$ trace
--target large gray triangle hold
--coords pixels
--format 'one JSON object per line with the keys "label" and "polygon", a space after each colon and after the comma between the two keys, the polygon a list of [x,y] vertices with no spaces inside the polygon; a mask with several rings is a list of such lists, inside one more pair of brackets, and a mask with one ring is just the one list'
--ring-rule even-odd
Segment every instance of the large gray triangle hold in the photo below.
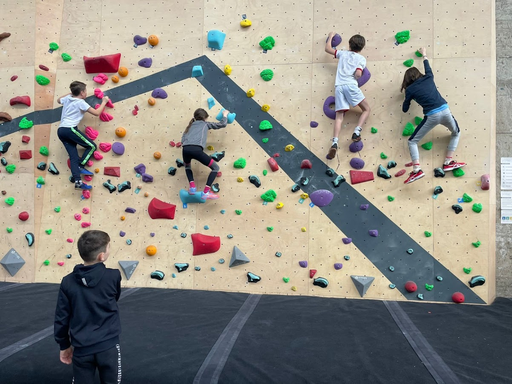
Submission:
{"label": "large gray triangle hold", "polygon": [[25,263],[24,259],[20,256],[14,248],[11,248],[4,257],[0,260],[0,264],[9,272],[11,276],[15,276],[18,271],[22,268]]}
{"label": "large gray triangle hold", "polygon": [[374,277],[366,276],[357,276],[351,275],[351,278],[353,282],[361,297],[365,297],[364,296],[371,285],[375,278]]}
{"label": "large gray triangle hold", "polygon": [[123,271],[125,275],[127,280],[129,280],[134,272],[139,263],[139,261],[119,261],[119,264]]}
{"label": "large gray triangle hold", "polygon": [[231,261],[230,262],[229,267],[233,267],[247,263],[251,262],[250,261],[247,257],[238,247],[234,246],[232,253]]}

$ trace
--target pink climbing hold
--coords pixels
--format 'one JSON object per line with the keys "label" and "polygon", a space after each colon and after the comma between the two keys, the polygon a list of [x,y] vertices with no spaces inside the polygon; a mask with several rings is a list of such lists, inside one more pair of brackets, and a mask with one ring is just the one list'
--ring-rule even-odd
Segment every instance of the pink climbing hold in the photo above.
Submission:
{"label": "pink climbing hold", "polygon": [[68,238],[67,241],[68,243],[72,243],[75,241],[71,238]]}
{"label": "pink climbing hold", "polygon": [[112,144],[106,142],[102,142],[101,144],[100,142],[99,148],[101,151],[106,153],[110,151],[112,147]]}
{"label": "pink climbing hold", "polygon": [[97,98],[102,99],[104,96],[104,94],[102,90],[98,88],[97,88],[95,89],[94,90],[94,94]]}
{"label": "pink climbing hold", "polygon": [[82,228],[86,228],[91,226],[91,223],[89,222],[82,222],[81,225]]}
{"label": "pink climbing hold", "polygon": [[57,263],[59,266],[64,266],[64,262],[61,261]]}
{"label": "pink climbing hold", "polygon": [[154,197],[150,202],[148,206],[148,212],[149,216],[153,219],[174,219],[176,207],[176,205],[164,202]]}
{"label": "pink climbing hold", "polygon": [[310,169],[312,168],[312,164],[310,160],[306,159],[304,159],[303,161],[302,159],[301,165],[301,169]]}
{"label": "pink climbing hold", "polygon": [[85,134],[92,140],[94,140],[98,137],[99,133],[98,131],[93,128],[89,126],[87,126],[85,130]]}
{"label": "pink climbing hold", "polygon": [[199,255],[213,253],[217,252],[220,248],[221,243],[220,241],[220,237],[216,236],[210,236],[202,234],[196,233],[191,235],[193,246],[193,256]]}
{"label": "pink climbing hold", "polygon": [[102,85],[105,84],[109,77],[102,73],[101,73],[94,77],[93,76],[93,81],[97,83]]}
{"label": "pink climbing hold", "polygon": [[94,163],[93,162],[92,160],[88,160],[86,164],[87,167],[92,167]]}
{"label": "pink climbing hold", "polygon": [[90,213],[90,209],[88,207],[84,207],[82,210],[83,215],[84,214],[88,214]]}
{"label": "pink climbing hold", "polygon": [[80,221],[82,218],[81,214],[77,213],[74,215],[74,219],[77,221]]}
{"label": "pink climbing hold", "polygon": [[90,199],[91,196],[91,192],[88,190],[83,190],[82,195],[84,199]]}
{"label": "pink climbing hold", "polygon": [[83,177],[85,181],[89,182],[92,181],[92,176],[88,175],[84,175]]}

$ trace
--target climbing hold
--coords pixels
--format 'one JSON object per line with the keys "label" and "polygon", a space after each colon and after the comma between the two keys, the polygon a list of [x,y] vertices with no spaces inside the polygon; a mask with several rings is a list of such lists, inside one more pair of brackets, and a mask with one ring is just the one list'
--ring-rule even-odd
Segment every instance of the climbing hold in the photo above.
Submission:
{"label": "climbing hold", "polygon": [[11,143],[10,141],[6,141],[4,142],[0,142],[0,153],[4,154],[5,153],[7,152],[11,145]]}
{"label": "climbing hold", "polygon": [[275,45],[275,41],[273,37],[272,36],[268,36],[259,42],[260,47],[265,51],[272,50],[272,49]]}
{"label": "climbing hold", "polygon": [[268,232],[272,232],[274,228],[275,227],[269,226],[268,225],[267,230]]}
{"label": "climbing hold", "polygon": [[81,221],[82,217],[81,214],[77,213],[74,215],[74,219],[77,221]]}
{"label": "climbing hold", "polygon": [[193,256],[206,254],[213,253],[217,252],[220,248],[221,244],[220,237],[216,236],[212,236],[196,233],[191,235],[193,246]]}
{"label": "climbing hold", "polygon": [[174,265],[178,272],[179,273],[180,273],[187,270],[189,266],[189,264],[187,263],[175,263]]}
{"label": "climbing hold", "polygon": [[201,269],[201,267],[200,266],[196,266],[194,269],[197,271],[200,271]]}
{"label": "climbing hold", "polygon": [[242,182],[245,180],[241,177],[237,177],[237,182],[241,183]]}
{"label": "climbing hold", "polygon": [[176,163],[178,168],[184,167],[185,165],[186,164],[182,161],[184,160],[178,159],[176,159]]}
{"label": "climbing hold", "polygon": [[406,42],[410,39],[410,31],[408,30],[404,30],[406,31],[403,31],[396,33],[395,38],[398,46],[398,44],[402,44]]}
{"label": "climbing hold", "polygon": [[490,186],[490,176],[489,174],[485,174],[481,176],[481,181],[480,185],[482,190],[489,190]]}
{"label": "climbing hold", "polygon": [[444,177],[445,175],[445,173],[443,169],[441,168],[435,168],[434,171],[434,176],[437,177]]}
{"label": "climbing hold", "polygon": [[414,253],[414,250],[412,248],[408,248],[406,252],[410,255]]}
{"label": "climbing hold", "polygon": [[378,230],[369,230],[369,235],[372,237],[378,237]]}
{"label": "climbing hold", "polygon": [[168,96],[167,92],[163,89],[161,88],[157,88],[152,91],[151,97],[155,98],[166,99]]}
{"label": "climbing hold", "polygon": [[33,121],[29,120],[25,117],[23,117],[19,123],[19,128],[22,129],[28,129],[32,128],[34,124]]}
{"label": "climbing hold", "polygon": [[473,203],[472,209],[474,212],[479,213],[481,212],[483,208],[481,203],[475,203],[474,205]]}
{"label": "climbing hold", "polygon": [[275,255],[277,257],[281,257],[282,255],[282,253],[280,252],[276,252]]}
{"label": "climbing hold", "polygon": [[169,175],[174,176],[175,175],[177,170],[176,168],[171,166],[171,167],[168,168],[168,173]]}
{"label": "climbing hold", "polygon": [[322,189],[320,190],[314,191],[310,196],[310,198],[313,204],[319,207],[323,207],[326,206],[332,202],[334,196],[332,192],[328,190]]}
{"label": "climbing hold", "polygon": [[317,126],[319,125],[318,122],[314,121],[313,121],[310,122],[310,127],[313,128],[319,127]]}
{"label": "climbing hold", "polygon": [[452,172],[455,178],[456,177],[461,177],[465,175],[465,173],[463,169],[461,168],[457,168],[459,169],[454,169]]}
{"label": "climbing hold", "polygon": [[351,275],[351,278],[355,286],[361,297],[365,297],[364,296],[367,292],[375,278],[370,276],[359,276]]}
{"label": "climbing hold", "polygon": [[352,158],[349,163],[351,167],[357,170],[358,170],[362,169],[365,165],[365,163],[363,159],[359,158]]}
{"label": "climbing hold", "polygon": [[476,248],[478,248],[481,244],[481,242],[479,241],[475,241],[477,242],[473,242],[472,245]]}
{"label": "climbing hold", "polygon": [[187,236],[187,234],[186,233],[182,233],[179,235],[183,238],[186,238]]}
{"label": "climbing hold", "polygon": [[176,207],[176,205],[164,202],[154,197],[150,202],[148,206],[148,212],[149,216],[153,219],[174,219]]}
{"label": "climbing hold", "polygon": [[29,107],[31,106],[31,100],[29,96],[18,96],[10,99],[10,104],[11,106],[19,104],[23,104]]}
{"label": "climbing hold", "polygon": [[0,261],[0,263],[7,271],[11,276],[15,276],[16,273],[22,268],[25,263],[24,259],[22,258],[14,248],[11,248]]}
{"label": "climbing hold", "polygon": [[417,293],[417,298],[420,300],[424,300],[424,295],[420,293],[418,295]]}
{"label": "climbing hold", "polygon": [[12,164],[10,164],[6,166],[6,170],[9,174],[13,174],[16,168],[16,165]]}
{"label": "climbing hold", "polygon": [[326,117],[327,117],[334,120],[336,116],[336,112],[332,109],[331,110],[331,105],[335,105],[335,100],[334,96],[329,96],[324,102],[323,107],[323,111]]}
{"label": "climbing hold", "polygon": [[19,220],[23,221],[27,221],[29,217],[29,213],[25,211],[24,211],[20,213],[18,217],[19,217]]}
{"label": "climbing hold", "polygon": [[240,158],[234,162],[234,168],[242,169],[245,168],[246,164],[246,159],[244,158]]}
{"label": "climbing hold", "polygon": [[222,50],[226,35],[226,34],[218,30],[210,30],[207,35],[208,47],[212,49],[213,50]]}
{"label": "climbing hold", "polygon": [[108,182],[104,182],[102,185],[109,190],[110,193],[112,193],[116,191],[116,186],[112,184],[111,185],[110,179],[106,181]]}
{"label": "climbing hold", "polygon": [[201,65],[195,65],[194,67],[193,65],[191,77],[199,77],[204,75],[203,70]]}
{"label": "climbing hold", "polygon": [[285,152],[289,152],[293,151],[294,147],[295,148],[292,144],[289,144],[285,146]]}
{"label": "climbing hold", "polygon": [[[332,38],[331,43],[332,48],[336,48],[341,42],[342,40],[341,36],[337,33],[335,33]],[[326,42],[326,44],[329,38],[327,37]]]}
{"label": "climbing hold", "polygon": [[376,134],[378,131],[376,128],[372,127],[371,128],[371,132],[372,134]]}
{"label": "climbing hold", "polygon": [[424,233],[425,237],[431,237],[432,235],[432,233],[428,231],[425,231]]}
{"label": "climbing hold", "polygon": [[388,157],[389,156],[385,155],[382,151],[380,154],[381,159],[387,159]]}
{"label": "climbing hold", "polygon": [[129,180],[117,185],[118,189],[118,193],[119,191],[120,193],[128,189],[131,189],[131,184]]}
{"label": "climbing hold", "polygon": [[47,229],[45,230],[46,234],[50,235],[52,233],[52,229]]}
{"label": "climbing hold", "polygon": [[479,275],[472,277],[471,280],[470,279],[469,284],[471,288],[485,284],[485,277],[481,276],[482,275]]}
{"label": "climbing hold", "polygon": [[472,202],[473,200],[473,198],[469,195],[466,193],[464,193],[463,196],[463,198],[462,198],[464,202]]}
{"label": "climbing hold", "polygon": [[139,35],[135,35],[133,39],[134,43],[135,43],[134,47],[136,48],[140,45],[142,45],[146,43],[147,42],[147,38]]}
{"label": "climbing hold", "polygon": [[302,200],[307,200],[305,199],[309,198],[309,194],[308,194],[304,192],[305,193],[303,193],[300,195]]}
{"label": "climbing hold", "polygon": [[357,141],[359,142],[352,142],[349,146],[349,148],[350,152],[354,153],[359,152],[363,149],[363,145],[364,146],[362,141]]}
{"label": "climbing hold", "polygon": [[395,289],[396,287],[396,285],[394,284],[389,284],[389,288],[391,289]]}
{"label": "climbing hold", "polygon": [[51,162],[49,168],[48,166],[48,170],[51,174],[55,175],[59,175],[60,173],[59,171],[53,162]]}
{"label": "climbing hold", "polygon": [[269,81],[273,78],[274,74],[272,70],[270,69],[264,69],[260,74],[260,75],[263,80],[268,82]]}
{"label": "climbing hold", "polygon": [[342,183],[346,181],[344,177],[342,175],[338,175],[335,180],[332,180],[333,185],[337,188]]}
{"label": "climbing hold", "polygon": [[430,140],[430,142],[427,142],[421,145],[423,149],[427,150],[431,150],[433,146],[433,144]]}
{"label": "climbing hold", "polygon": [[72,58],[69,54],[65,53],[62,53],[61,56],[64,62],[67,62],[71,60]]}
{"label": "climbing hold", "polygon": [[291,191],[295,193],[296,192],[300,190],[300,186],[298,184],[294,184],[291,189]]}
{"label": "climbing hold", "polygon": [[394,266],[390,266],[388,267],[389,271],[394,272],[395,270]]}
{"label": "climbing hold", "polygon": [[463,269],[464,273],[469,274],[471,273],[472,269],[471,267],[463,267]]}
{"label": "climbing hold", "polygon": [[[22,142],[26,144],[28,144],[30,141],[31,137],[26,135],[22,135]],[[0,111],[0,121],[2,121],[2,114]],[[2,144],[1,142],[0,145]]]}
{"label": "climbing hold", "polygon": [[247,97],[250,98],[254,97],[255,93],[255,92],[254,88],[250,88],[246,93]]}
{"label": "climbing hold", "polygon": [[262,185],[261,184],[259,177],[254,175],[250,175],[252,176],[249,176],[249,181],[253,184],[258,188]]}
{"label": "climbing hold", "polygon": [[341,268],[343,267],[342,263],[335,263],[334,265],[334,269],[337,270],[343,269]]}
{"label": "climbing hold", "polygon": [[101,151],[106,153],[110,151],[112,147],[111,143],[103,142],[99,144],[99,148]]}
{"label": "climbing hold", "polygon": [[165,276],[164,272],[157,270],[150,274],[150,276],[152,279],[163,280]]}
{"label": "climbing hold", "polygon": [[233,235],[232,234],[228,234],[227,237],[228,239],[232,239],[233,237]]}
{"label": "climbing hold", "polygon": [[61,207],[59,206],[58,206],[54,208],[54,211],[58,213],[61,211]]}
{"label": "climbing hold", "polygon": [[329,177],[333,177],[335,174],[335,173],[334,169],[330,168],[329,167],[326,171],[326,173]]}
{"label": "climbing hold", "polygon": [[288,283],[290,279],[289,277],[283,277],[283,281],[286,283]]}
{"label": "climbing hold", "polygon": [[464,295],[460,292],[455,292],[452,296],[452,301],[456,303],[462,303],[466,300],[465,299]]}
{"label": "climbing hold", "polygon": [[301,231],[304,232],[308,231],[307,230],[306,227],[301,227]]}
{"label": "climbing hold", "polygon": [[36,82],[40,85],[44,86],[49,84],[50,83],[50,79],[44,76],[40,75],[36,75]]}
{"label": "climbing hold", "polygon": [[408,67],[412,67],[413,64],[414,66],[414,59],[409,59],[403,62],[404,67],[405,66]]}
{"label": "climbing hold", "polygon": [[269,130],[273,128],[272,124],[267,120],[263,120],[260,122],[259,129],[262,131]]}
{"label": "climbing hold", "polygon": [[412,281],[407,281],[405,284],[405,289],[410,293],[417,291],[417,284]]}
{"label": "climbing hold", "polygon": [[267,161],[272,171],[275,172],[279,170],[279,166],[278,166],[277,162],[274,157],[270,157]]}
{"label": "climbing hold", "polygon": [[352,242],[352,238],[342,238],[342,242],[345,244],[350,244]]}
{"label": "climbing hold", "polygon": [[150,68],[152,65],[152,58],[144,58],[138,61],[138,65],[145,68]]}
{"label": "climbing hold", "polygon": [[379,165],[377,173],[377,177],[378,176],[385,179],[390,179],[391,177],[385,168],[381,165]]}
{"label": "climbing hold", "polygon": [[7,227],[6,230],[8,233],[12,233],[13,232],[13,228],[9,227]]}
{"label": "climbing hold", "polygon": [[28,243],[29,248],[30,247],[34,244],[35,238],[33,233],[30,232],[26,234],[25,237]]}
{"label": "climbing hold", "polygon": [[299,266],[303,268],[307,268],[308,264],[308,262],[304,260],[305,261],[299,261]]}
{"label": "climbing hold", "polygon": [[115,142],[114,144],[113,142],[112,149],[113,153],[117,155],[123,155],[125,151],[125,149],[124,145],[120,142]]}
{"label": "climbing hold", "polygon": [[442,276],[438,276],[440,275],[436,276],[436,280],[439,281],[443,281],[443,280]]}
{"label": "climbing hold", "polygon": [[426,283],[425,285],[425,289],[428,291],[432,291],[434,287],[434,285],[431,285]]}
{"label": "climbing hold", "polygon": [[250,272],[247,273],[248,281],[250,283],[256,283],[260,281],[261,279],[261,277],[257,275]]}
{"label": "climbing hold", "polygon": [[368,181],[370,181],[374,180],[374,177],[373,172],[369,171],[359,171],[349,170],[351,181],[352,184],[356,184]]}
{"label": "climbing hold", "polygon": [[313,285],[318,286],[322,288],[327,288],[327,287],[329,283],[327,279],[322,277],[318,277],[313,280]]}
{"label": "climbing hold", "polygon": [[241,215],[242,214],[242,210],[235,210],[235,212],[237,215]]}
{"label": "climbing hold", "polygon": [[39,153],[44,156],[48,156],[49,155],[49,151],[47,147],[45,146],[41,146],[39,150]]}
{"label": "climbing hold", "polygon": [[273,202],[277,196],[276,192],[273,190],[269,190],[260,196],[262,200],[266,201],[267,202]]}
{"label": "climbing hold", "polygon": [[388,195],[387,197],[388,201],[392,202],[393,201],[396,199],[392,196]]}
{"label": "climbing hold", "polygon": [[458,214],[463,211],[463,209],[460,205],[456,204],[454,205],[452,205],[452,209],[454,210],[456,214]]}
{"label": "climbing hold", "polygon": [[402,136],[411,136],[413,133],[415,129],[414,125],[412,123],[408,122],[407,122],[402,133]]}
{"label": "climbing hold", "polygon": [[5,203],[11,206],[14,204],[15,200],[13,197],[9,197],[5,199]]}
{"label": "climbing hold", "polygon": [[360,210],[368,210],[369,206],[369,204],[361,204],[360,206]]}
{"label": "climbing hold", "polygon": [[153,256],[157,253],[157,249],[156,246],[152,245],[150,245],[146,247],[146,254],[149,256]]}
{"label": "climbing hold", "polygon": [[434,189],[434,195],[438,195],[442,193],[443,191],[442,187],[440,186],[436,186]]}

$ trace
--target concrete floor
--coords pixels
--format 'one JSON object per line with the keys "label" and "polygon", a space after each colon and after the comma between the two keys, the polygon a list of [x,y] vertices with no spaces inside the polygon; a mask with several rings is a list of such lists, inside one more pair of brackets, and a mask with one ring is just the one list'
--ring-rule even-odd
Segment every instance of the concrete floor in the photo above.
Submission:
{"label": "concrete floor", "polygon": [[496,142],[497,188],[496,259],[497,296],[506,297],[512,297],[512,225],[500,225],[500,180],[501,176],[500,161],[501,157],[512,157],[512,75],[510,41],[512,41],[512,0],[496,0],[496,80],[497,102],[496,127]]}

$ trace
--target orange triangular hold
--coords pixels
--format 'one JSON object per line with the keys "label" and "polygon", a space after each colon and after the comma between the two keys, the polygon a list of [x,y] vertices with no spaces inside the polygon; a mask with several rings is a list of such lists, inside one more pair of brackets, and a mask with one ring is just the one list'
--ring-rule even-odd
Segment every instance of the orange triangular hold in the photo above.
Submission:
{"label": "orange triangular hold", "polygon": [[108,73],[113,73],[118,71],[121,57],[120,52],[115,54],[107,55],[95,57],[83,57],[85,69],[87,74],[94,73],[99,73],[103,72]]}
{"label": "orange triangular hold", "polygon": [[350,174],[351,184],[356,184],[368,181],[370,181],[374,180],[374,176],[373,172],[369,171],[364,171],[350,170]]}

